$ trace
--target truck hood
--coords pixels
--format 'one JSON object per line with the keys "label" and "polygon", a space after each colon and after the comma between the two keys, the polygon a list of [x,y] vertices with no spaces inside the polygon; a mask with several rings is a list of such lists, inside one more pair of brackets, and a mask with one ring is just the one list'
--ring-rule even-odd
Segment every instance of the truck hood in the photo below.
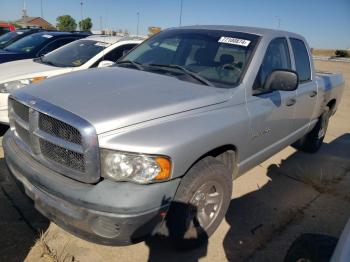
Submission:
{"label": "truck hood", "polygon": [[89,122],[95,127],[97,134],[128,126],[150,120],[211,105],[221,103],[229,99],[231,93],[227,90],[183,81],[176,78],[148,72],[125,68],[116,67],[86,70],[52,78],[37,84],[26,87],[19,91],[44,100],[75,114],[83,118]]}
{"label": "truck hood", "polygon": [[35,76],[46,76],[46,74],[45,73],[49,71],[53,71],[61,68],[56,67],[39,63],[33,61],[33,59],[24,59],[26,60],[21,60],[17,61],[9,62],[5,64],[0,64],[0,83],[6,81],[19,80],[27,77],[27,75],[38,74]]}

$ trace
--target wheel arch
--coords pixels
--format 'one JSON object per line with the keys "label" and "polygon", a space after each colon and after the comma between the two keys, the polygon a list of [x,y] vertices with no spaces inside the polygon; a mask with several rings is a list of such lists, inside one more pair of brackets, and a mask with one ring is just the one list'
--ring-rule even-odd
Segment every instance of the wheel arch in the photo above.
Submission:
{"label": "wheel arch", "polygon": [[328,102],[326,106],[329,108],[333,115],[335,113],[336,107],[336,99],[334,99],[336,98],[332,99]]}
{"label": "wheel arch", "polygon": [[233,175],[234,180],[237,176],[237,166],[238,154],[238,150],[236,146],[231,144],[224,144],[226,145],[219,146],[206,152],[196,159],[190,166],[185,173],[185,176],[189,170],[198,162],[206,157],[210,156],[215,158],[219,161],[223,163]]}

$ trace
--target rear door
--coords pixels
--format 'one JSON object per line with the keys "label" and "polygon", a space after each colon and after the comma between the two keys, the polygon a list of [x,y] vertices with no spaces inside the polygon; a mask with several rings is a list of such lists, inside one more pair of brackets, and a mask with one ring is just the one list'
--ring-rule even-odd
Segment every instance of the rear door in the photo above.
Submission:
{"label": "rear door", "polygon": [[250,137],[251,145],[256,150],[256,154],[252,156],[252,160],[253,164],[261,161],[265,158],[271,155],[271,150],[277,151],[287,144],[286,137],[292,133],[295,105],[296,91],[276,91],[264,89],[264,85],[268,75],[273,71],[279,69],[292,69],[290,52],[288,42],[286,38],[281,38],[276,38],[271,41],[267,49],[253,87],[253,95],[247,98],[247,108],[251,120],[249,133]]}
{"label": "rear door", "polygon": [[293,130],[303,129],[307,130],[313,114],[316,104],[318,96],[318,92],[317,88],[316,81],[313,81],[312,76],[311,63],[309,57],[309,53],[307,48],[303,40],[294,38],[290,38],[291,47],[295,63],[295,70],[297,71],[299,78],[299,83],[298,87],[296,91],[296,108],[294,124]]}

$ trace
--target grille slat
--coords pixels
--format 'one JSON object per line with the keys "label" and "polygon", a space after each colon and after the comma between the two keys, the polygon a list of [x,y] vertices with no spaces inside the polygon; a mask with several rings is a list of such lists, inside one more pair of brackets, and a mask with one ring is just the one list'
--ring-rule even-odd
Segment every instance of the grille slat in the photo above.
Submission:
{"label": "grille slat", "polygon": [[48,159],[57,163],[81,172],[85,172],[85,168],[84,157],[82,154],[74,152],[56,145],[42,139],[39,139],[40,143],[41,153]]}
{"label": "grille slat", "polygon": [[17,136],[22,140],[25,144],[30,145],[30,135],[28,131],[21,126],[16,122],[15,123],[15,128]]}

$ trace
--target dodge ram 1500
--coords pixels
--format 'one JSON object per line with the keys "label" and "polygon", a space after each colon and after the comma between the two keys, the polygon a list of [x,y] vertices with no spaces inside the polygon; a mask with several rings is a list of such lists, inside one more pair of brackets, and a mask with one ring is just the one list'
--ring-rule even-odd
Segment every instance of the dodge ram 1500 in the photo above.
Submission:
{"label": "dodge ram 1500", "polygon": [[230,203],[233,180],[245,172],[289,145],[308,152],[317,152],[325,136],[329,119],[337,110],[345,82],[340,74],[315,73],[309,46],[301,35],[284,31],[234,26],[192,26],[166,30],[152,37],[122,58],[115,66],[72,73],[28,86],[11,94],[9,98],[9,110],[10,128],[3,140],[6,162],[13,175],[23,186],[27,194],[33,199],[38,210],[57,224],[80,237],[103,244],[120,245],[136,242],[148,235],[160,232],[180,244],[189,238],[200,243],[214,232],[223,219]]}

